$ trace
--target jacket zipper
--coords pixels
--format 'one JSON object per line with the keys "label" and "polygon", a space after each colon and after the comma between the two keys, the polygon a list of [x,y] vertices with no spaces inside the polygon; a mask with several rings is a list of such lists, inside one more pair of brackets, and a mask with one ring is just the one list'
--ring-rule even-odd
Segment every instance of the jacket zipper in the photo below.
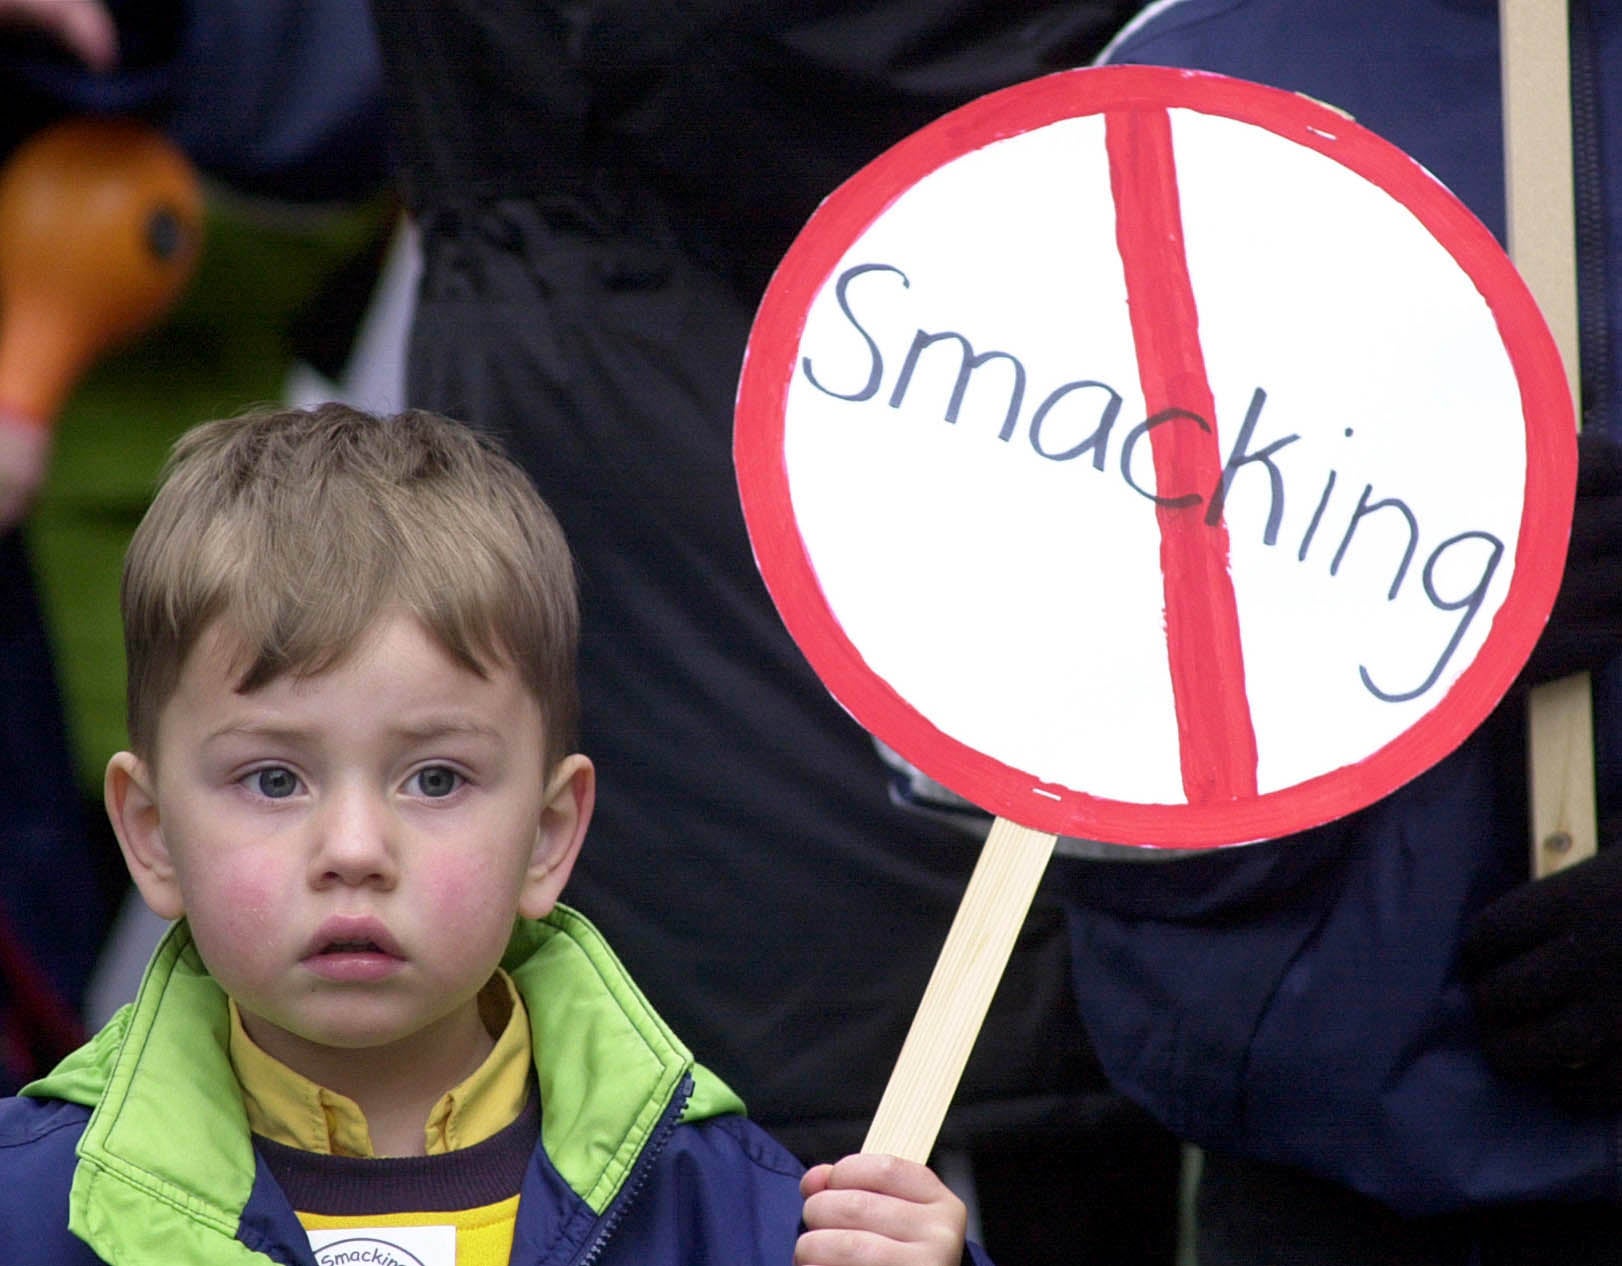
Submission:
{"label": "jacket zipper", "polygon": [[590,1240],[574,1261],[574,1266],[590,1266],[597,1262],[616,1229],[648,1180],[654,1165],[671,1136],[694,1089],[693,1076],[686,1074],[619,1192],[600,1220]]}
{"label": "jacket zipper", "polygon": [[1580,413],[1585,428],[1605,429],[1611,417],[1614,380],[1609,303],[1605,173],[1599,155],[1600,83],[1592,9],[1587,0],[1574,0],[1570,7],[1570,35],[1575,221],[1580,329]]}

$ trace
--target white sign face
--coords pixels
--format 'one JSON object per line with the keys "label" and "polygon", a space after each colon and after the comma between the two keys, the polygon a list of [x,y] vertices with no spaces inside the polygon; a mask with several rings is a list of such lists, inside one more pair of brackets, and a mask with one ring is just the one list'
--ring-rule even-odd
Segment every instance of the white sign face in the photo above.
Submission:
{"label": "white sign face", "polygon": [[1339,115],[1306,99],[1218,77],[1136,67],[1072,72],[995,94],[926,129],[860,174],[825,204],[784,262],[758,317],[740,392],[736,447],[746,514],[765,579],[803,651],[856,718],[930,775],[1004,817],[1064,833],[1167,847],[1233,843],[1296,830],[1367,804],[1452,750],[1507,688],[1547,615],[1562,562],[1574,470],[1570,400],[1554,347],[1518,277],[1484,228],[1412,161]]}

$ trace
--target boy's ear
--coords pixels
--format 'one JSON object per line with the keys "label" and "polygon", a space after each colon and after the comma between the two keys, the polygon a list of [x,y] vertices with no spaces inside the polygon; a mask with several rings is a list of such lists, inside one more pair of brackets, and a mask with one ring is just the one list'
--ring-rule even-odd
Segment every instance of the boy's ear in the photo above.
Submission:
{"label": "boy's ear", "polygon": [[115,754],[108,764],[104,782],[105,805],[127,867],[146,904],[160,917],[173,920],[185,912],[174,864],[164,840],[152,771],[141,759],[126,751]]}
{"label": "boy's ear", "polygon": [[535,845],[520,898],[519,913],[528,918],[542,918],[551,912],[570,876],[581,847],[593,811],[595,796],[595,771],[590,759],[578,753],[565,757],[554,770],[545,795]]}

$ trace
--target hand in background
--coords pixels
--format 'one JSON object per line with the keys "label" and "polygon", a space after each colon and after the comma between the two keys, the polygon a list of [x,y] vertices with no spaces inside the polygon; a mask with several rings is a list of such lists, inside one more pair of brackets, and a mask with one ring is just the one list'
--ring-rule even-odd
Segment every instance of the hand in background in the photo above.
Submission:
{"label": "hand in background", "polygon": [[1578,487],[1568,556],[1562,582],[1547,626],[1521,674],[1522,682],[1536,684],[1597,667],[1622,651],[1622,445],[1601,431],[1589,430],[1578,438]]}
{"label": "hand in background", "polygon": [[1622,1106],[1622,917],[1622,843],[1612,830],[1612,847],[1555,875],[1514,888],[1479,914],[1463,944],[1462,970],[1471,992],[1488,1061],[1504,1076],[1544,1083],[1562,1104],[1578,1110],[1613,1111]]}
{"label": "hand in background", "polygon": [[8,416],[0,408],[0,532],[12,528],[26,516],[47,470],[52,435],[46,426]]}
{"label": "hand in background", "polygon": [[957,1266],[963,1261],[967,1218],[965,1206],[933,1172],[924,1165],[890,1156],[861,1154],[811,1168],[801,1180],[801,1194],[806,1198],[803,1219],[806,1229],[796,1244],[793,1266]]}
{"label": "hand in background", "polygon": [[95,71],[107,71],[116,64],[118,57],[117,30],[111,15],[99,0],[0,0],[0,27],[26,27],[50,36]]}

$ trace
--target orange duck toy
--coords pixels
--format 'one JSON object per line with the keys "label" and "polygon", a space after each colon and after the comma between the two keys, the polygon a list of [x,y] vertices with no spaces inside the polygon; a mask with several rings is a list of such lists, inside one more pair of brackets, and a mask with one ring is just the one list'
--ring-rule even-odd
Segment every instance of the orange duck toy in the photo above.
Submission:
{"label": "orange duck toy", "polygon": [[172,306],[194,270],[202,239],[202,194],[190,163],[150,125],[131,119],[82,117],[65,120],[34,134],[15,151],[0,174],[0,527],[9,527],[24,515],[45,472],[52,428],[72,387],[97,356],[148,328]]}

